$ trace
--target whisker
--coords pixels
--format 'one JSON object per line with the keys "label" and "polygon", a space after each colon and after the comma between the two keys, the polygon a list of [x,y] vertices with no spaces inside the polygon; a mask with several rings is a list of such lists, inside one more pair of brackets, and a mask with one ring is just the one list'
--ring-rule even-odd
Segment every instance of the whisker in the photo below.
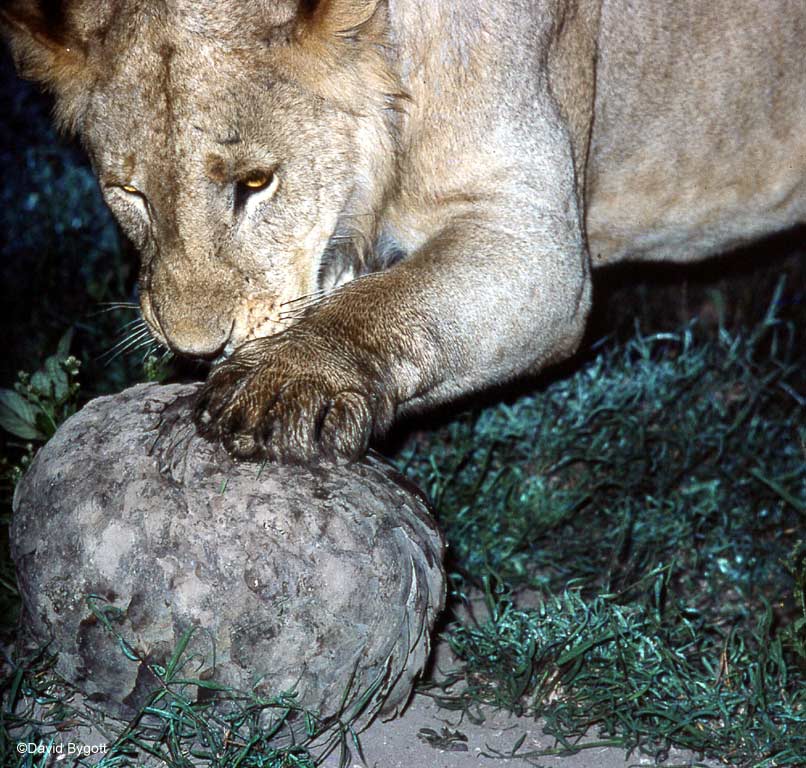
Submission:
{"label": "whisker", "polygon": [[117,358],[119,355],[137,348],[138,345],[148,340],[147,334],[143,334],[136,337],[128,337],[125,341],[120,343],[111,349],[101,357],[107,357],[108,355],[110,361]]}
{"label": "whisker", "polygon": [[280,313],[277,317],[277,322],[297,321],[303,318],[307,313],[306,311],[299,311],[297,312],[288,312]]}
{"label": "whisker", "polygon": [[[161,366],[167,362],[174,358],[174,356],[170,349],[166,347],[156,339],[151,339],[151,344],[147,346],[142,358],[141,363],[144,364],[149,357],[155,358],[155,362],[156,366]],[[157,355],[160,350],[162,350],[161,354]]]}
{"label": "whisker", "polygon": [[329,291],[318,298],[305,303],[291,309],[279,312],[277,316],[279,320],[295,320],[305,316],[311,310],[321,305],[327,299],[333,295],[333,291]]}
{"label": "whisker", "polygon": [[330,291],[326,289],[318,289],[307,294],[302,295],[282,303],[279,307],[290,307],[279,312],[275,320],[277,322],[294,321],[299,319],[305,315],[310,309],[318,304],[329,295]]}
{"label": "whisker", "polygon": [[309,300],[296,306],[281,311],[280,314],[291,314],[303,312],[313,306],[320,304],[329,294],[324,294],[317,298]]}
{"label": "whisker", "polygon": [[130,355],[143,349],[145,349],[147,355],[156,348],[155,345],[155,340],[152,338],[142,340],[133,346],[129,351]]}
{"label": "whisker", "polygon": [[126,311],[139,311],[140,308],[138,303],[134,302],[108,302],[98,304],[101,308],[95,312],[91,313],[90,316],[93,317],[111,312]]}
{"label": "whisker", "polygon": [[146,323],[142,318],[138,317],[125,323],[118,329],[120,333],[126,332],[128,329],[141,328],[146,327]]}
{"label": "whisker", "polygon": [[150,338],[150,330],[145,327],[127,335],[99,357],[99,359],[107,358],[107,363],[115,359],[121,354],[125,352],[135,345]]}
{"label": "whisker", "polygon": [[347,282],[334,288],[321,289],[282,303],[280,307],[288,307],[277,314],[277,322],[295,322],[306,316],[310,311],[336,295],[342,290],[353,283],[372,276],[375,272],[368,272],[354,277]]}
{"label": "whisker", "polygon": [[140,344],[123,348],[117,351],[109,357],[105,362],[106,366],[110,364],[125,354],[134,354],[145,345],[141,342]]}
{"label": "whisker", "polygon": [[280,306],[284,306],[308,300],[316,300],[322,297],[326,293],[326,289],[317,289],[317,290],[307,294],[302,295],[288,301],[282,303]]}
{"label": "whisker", "polygon": [[147,327],[138,327],[136,330],[126,333],[117,343],[113,345],[111,349],[114,350],[123,345],[133,340],[138,341],[147,336],[150,332]]}

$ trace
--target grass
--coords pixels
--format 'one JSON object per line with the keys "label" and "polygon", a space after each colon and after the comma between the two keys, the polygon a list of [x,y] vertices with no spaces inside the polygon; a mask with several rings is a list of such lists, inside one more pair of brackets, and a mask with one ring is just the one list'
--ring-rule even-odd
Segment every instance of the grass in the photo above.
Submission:
{"label": "grass", "polygon": [[[603,589],[619,589],[650,562],[667,557],[683,543],[693,545],[689,572],[705,569],[708,578],[724,576],[745,591],[758,591],[756,564],[769,545],[791,547],[797,537],[790,528],[803,520],[804,408],[804,372],[798,344],[802,342],[794,325],[770,315],[746,336],[723,333],[715,340],[697,339],[694,325],[677,334],[635,335],[624,344],[610,346],[574,375],[554,383],[543,392],[457,420],[403,460],[407,470],[432,494],[445,527],[459,572],[489,575],[509,584],[557,584],[569,575],[595,581]],[[587,531],[593,524],[602,537],[592,556]],[[564,532],[561,547],[545,534],[558,528]]]}
{"label": "grass", "polygon": [[[53,672],[54,657],[41,648],[32,657],[16,662],[0,684],[3,705],[0,711],[0,766],[28,766],[38,760],[36,752],[20,758],[17,744],[39,744],[44,756],[63,754],[64,744],[80,742],[80,728],[91,729],[110,746],[98,754],[89,748],[73,756],[78,765],[92,764],[100,753],[105,767],[140,766],[146,757],[154,764],[183,767],[206,765],[222,768],[312,768],[336,750],[341,767],[349,765],[354,750],[360,757],[362,749],[353,725],[364,713],[375,691],[372,687],[354,696],[348,685],[337,716],[323,720],[300,706],[293,691],[280,692],[269,699],[248,691],[238,691],[192,675],[200,660],[187,649],[196,627],[186,632],[165,667],[148,663],[114,629],[101,610],[95,613],[110,630],[110,642],[117,642],[128,660],[146,665],[160,684],[133,718],[127,722],[106,714],[95,705],[76,698],[76,692]],[[59,734],[69,732],[68,742]]]}
{"label": "grass", "polygon": [[767,315],[746,334],[700,334],[694,323],[678,333],[634,334],[626,343],[607,345],[583,368],[538,393],[464,417],[414,447],[402,458],[408,472],[431,492],[448,539],[455,594],[460,598],[480,588],[486,596],[486,619],[453,623],[445,634],[461,663],[439,686],[425,685],[441,706],[476,714],[479,702],[546,718],[546,728],[564,752],[593,727],[607,742],[662,758],[675,745],[740,766],[799,766],[806,763],[806,432],[806,366],[801,319],[781,315],[783,290],[780,285]]}

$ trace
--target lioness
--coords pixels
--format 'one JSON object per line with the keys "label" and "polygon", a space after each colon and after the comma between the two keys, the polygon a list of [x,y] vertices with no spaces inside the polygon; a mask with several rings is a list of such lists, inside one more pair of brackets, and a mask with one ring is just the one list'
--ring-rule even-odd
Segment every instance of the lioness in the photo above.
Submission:
{"label": "lioness", "polygon": [[142,254],[141,311],[155,337],[175,352],[216,362],[197,405],[197,426],[237,456],[261,455],[284,461],[355,457],[401,413],[423,408],[537,369],[572,353],[581,339],[591,299],[591,267],[626,259],[692,261],[804,220],[806,211],[806,3],[802,0],[96,0],[11,0],[1,10],[6,34],[21,71],[55,91],[59,121],[82,137],[110,208]]}

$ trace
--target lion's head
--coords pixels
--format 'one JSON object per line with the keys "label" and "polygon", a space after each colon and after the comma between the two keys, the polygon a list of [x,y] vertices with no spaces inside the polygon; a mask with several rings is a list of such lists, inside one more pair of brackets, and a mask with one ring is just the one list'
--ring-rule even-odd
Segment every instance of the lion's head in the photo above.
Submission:
{"label": "lion's head", "polygon": [[22,72],[45,83],[55,92],[60,123],[79,134],[89,154],[108,205],[141,254],[140,296],[143,314],[155,336],[176,352],[213,358],[252,338],[274,334],[292,319],[300,299],[349,279],[356,272],[356,242],[374,237],[374,216],[391,173],[392,122],[398,89],[385,57],[386,19],[378,0],[157,0],[153,2],[89,0],[15,0],[2,11],[8,38]]}

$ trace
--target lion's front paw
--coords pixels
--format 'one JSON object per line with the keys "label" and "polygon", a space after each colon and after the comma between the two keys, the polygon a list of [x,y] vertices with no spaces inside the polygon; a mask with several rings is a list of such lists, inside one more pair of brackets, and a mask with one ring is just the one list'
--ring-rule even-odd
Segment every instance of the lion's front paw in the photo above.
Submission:
{"label": "lion's front paw", "polygon": [[239,458],[267,458],[287,463],[313,461],[320,457],[341,461],[352,461],[364,453],[373,434],[386,428],[393,418],[394,402],[366,371],[359,371],[348,355],[308,340],[304,344],[288,338],[258,339],[245,345],[214,370],[200,393],[195,412],[195,420],[201,434],[209,439],[220,440],[230,454]]}

